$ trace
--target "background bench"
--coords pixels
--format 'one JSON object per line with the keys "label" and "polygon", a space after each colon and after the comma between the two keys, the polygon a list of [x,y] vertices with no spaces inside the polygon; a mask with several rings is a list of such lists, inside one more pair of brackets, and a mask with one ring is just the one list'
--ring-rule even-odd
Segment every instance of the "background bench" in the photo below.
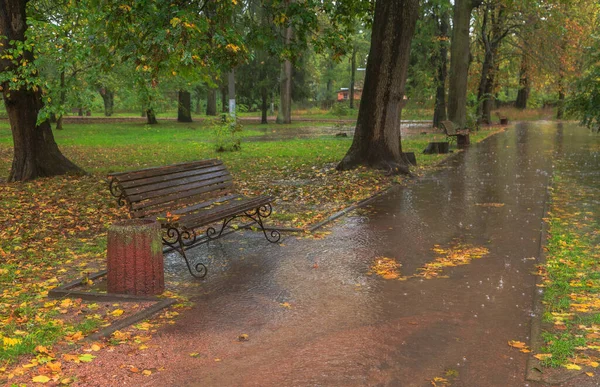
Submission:
{"label": "background bench", "polygon": [[[231,225],[232,220],[244,217],[252,222],[246,226],[255,224],[259,226],[269,242],[275,243],[280,240],[280,233],[276,230],[266,231],[262,220],[271,215],[272,209],[271,204],[273,197],[267,196],[247,197],[233,192],[233,183],[231,175],[221,160],[211,159],[119,173],[108,174],[110,193],[118,199],[118,204],[127,206],[131,218],[153,218],[159,221],[163,229],[163,244],[167,245],[182,255],[190,272],[193,276],[201,278],[206,275],[207,269],[203,263],[191,264],[185,253],[186,249],[218,238],[224,235],[225,230],[234,231],[239,228]],[[221,226],[212,226],[216,222],[221,222]],[[198,229],[203,229],[202,233],[198,233]]]}
{"label": "background bench", "polygon": [[470,144],[470,139],[469,137],[470,133],[469,129],[456,129],[452,121],[441,121],[440,125],[444,132],[447,137],[448,142],[452,143],[454,139],[457,139],[457,148],[464,148]]}

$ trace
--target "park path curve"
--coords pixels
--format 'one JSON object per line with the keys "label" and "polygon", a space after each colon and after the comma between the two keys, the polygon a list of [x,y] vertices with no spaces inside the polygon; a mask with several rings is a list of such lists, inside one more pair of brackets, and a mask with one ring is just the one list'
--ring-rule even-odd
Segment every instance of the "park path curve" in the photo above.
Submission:
{"label": "park path curve", "polygon": [[[256,232],[235,233],[210,246],[191,250],[202,260],[210,259],[208,279],[194,283],[177,255],[167,255],[168,278],[177,278],[196,303],[173,324],[158,331],[145,354],[130,359],[139,369],[162,369],[148,378],[131,380],[130,385],[189,386],[431,386],[435,377],[452,379],[452,386],[533,386],[525,380],[527,355],[508,345],[509,340],[528,342],[533,312],[536,267],[541,243],[541,231],[554,152],[562,140],[554,123],[519,124],[451,158],[440,171],[391,190],[371,204],[331,225],[322,239],[298,239],[289,235],[281,245],[270,245]],[[459,244],[487,248],[490,253],[465,265],[447,268],[442,272],[448,278],[389,280],[369,274],[371,264],[379,257],[389,257],[401,263],[401,275],[411,275],[436,258],[435,247],[447,248]],[[99,357],[92,367],[105,367],[106,378],[115,378],[117,360]],[[117,347],[112,356],[128,357]],[[238,341],[239,335],[247,335],[248,341]],[[124,375],[121,384],[128,384],[128,375]]]}

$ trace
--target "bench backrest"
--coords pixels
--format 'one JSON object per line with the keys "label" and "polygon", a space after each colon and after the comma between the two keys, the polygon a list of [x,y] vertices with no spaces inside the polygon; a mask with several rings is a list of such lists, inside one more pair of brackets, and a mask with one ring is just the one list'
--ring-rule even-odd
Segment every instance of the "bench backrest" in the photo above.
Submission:
{"label": "bench backrest", "polygon": [[119,173],[113,173],[108,175],[111,193],[119,199],[119,204],[127,206],[133,218],[140,218],[164,213],[171,210],[228,192],[233,186],[231,175],[221,160],[211,159]]}
{"label": "bench backrest", "polygon": [[452,121],[441,121],[440,124],[446,135],[451,136],[457,135],[456,129]]}

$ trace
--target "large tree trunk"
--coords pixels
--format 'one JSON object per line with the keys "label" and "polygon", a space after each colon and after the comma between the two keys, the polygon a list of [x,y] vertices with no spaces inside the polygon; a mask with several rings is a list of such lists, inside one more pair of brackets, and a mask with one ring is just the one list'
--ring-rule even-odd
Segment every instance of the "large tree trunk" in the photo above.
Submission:
{"label": "large tree trunk", "polygon": [[375,7],[375,14],[371,42],[371,46],[366,69],[365,82],[362,98],[364,102],[360,104],[356,128],[352,145],[343,159],[337,166],[337,170],[346,170],[362,165],[385,170],[390,174],[409,173],[408,164],[402,156],[400,137],[400,123],[411,42],[419,12],[419,0],[377,0]]}
{"label": "large tree trunk", "polygon": [[113,91],[107,87],[101,87],[99,91],[104,103],[104,115],[107,117],[113,116],[112,115],[114,111],[114,91]]}
{"label": "large tree trunk", "polygon": [[[13,138],[14,152],[12,167],[8,177],[8,181],[23,181],[40,177],[74,173],[80,174],[85,172],[62,155],[55,141],[48,120],[37,126],[37,116],[43,105],[40,90],[35,91],[22,86],[11,90],[9,82],[3,82],[2,87],[3,97],[11,128]],[[25,41],[26,21],[26,0],[3,0],[0,6],[0,36],[5,37],[0,40],[0,58],[4,56],[6,50],[14,49],[14,43],[21,44]],[[0,71],[5,72],[14,71],[16,66],[11,60],[0,59]],[[14,58],[20,63],[21,59],[28,62],[33,62],[33,52],[25,51],[22,58]]]}
{"label": "large tree trunk", "polygon": [[437,24],[439,40],[439,48],[437,60],[437,72],[436,76],[437,80],[436,94],[433,121],[433,126],[437,128],[440,126],[440,122],[447,120],[446,94],[445,89],[447,74],[447,61],[448,51],[447,42],[449,30],[449,14],[446,10],[438,16],[439,18]]}
{"label": "large tree trunk", "polygon": [[178,111],[177,122],[192,122],[191,109],[191,96],[188,91],[180,90],[178,93]]}
{"label": "large tree trunk", "polygon": [[473,9],[481,4],[483,0],[456,0],[454,6],[453,25],[453,29],[451,45],[451,61],[449,77],[448,118],[459,128],[465,128],[467,119],[467,88],[469,61],[469,47],[470,41],[469,34],[471,13]]}
{"label": "large tree trunk", "polygon": [[207,96],[206,116],[216,116],[217,114],[217,94],[216,89],[208,89]]}
{"label": "large tree trunk", "polygon": [[564,77],[563,70],[559,71],[558,93],[557,110],[556,119],[561,120],[562,120],[564,116],[564,112],[565,100]]}
{"label": "large tree trunk", "polygon": [[528,57],[526,53],[522,53],[521,62],[519,78],[519,88],[516,101],[516,108],[521,109],[526,109],[529,95],[530,89],[528,74]]}
{"label": "large tree trunk", "polygon": [[[277,117],[276,122],[280,124],[287,124],[291,123],[291,110],[292,78],[292,65],[291,60],[287,59],[282,63],[280,81],[280,104]],[[292,35],[292,28],[290,24],[285,30],[284,44],[288,47],[290,43]]]}

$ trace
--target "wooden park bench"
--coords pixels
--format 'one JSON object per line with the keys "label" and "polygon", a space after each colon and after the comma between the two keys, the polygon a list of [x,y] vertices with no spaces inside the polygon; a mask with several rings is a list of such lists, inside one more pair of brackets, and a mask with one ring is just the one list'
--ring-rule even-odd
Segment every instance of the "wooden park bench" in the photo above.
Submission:
{"label": "wooden park bench", "polygon": [[191,264],[184,251],[188,248],[214,240],[239,228],[230,224],[235,219],[248,218],[251,222],[242,226],[258,225],[269,242],[276,243],[280,240],[280,233],[276,230],[267,231],[263,223],[263,219],[269,217],[272,211],[271,203],[274,198],[267,196],[247,197],[233,192],[232,176],[221,160],[211,159],[112,174],[108,174],[110,193],[117,198],[119,205],[127,206],[131,218],[151,218],[160,222],[163,230],[163,243],[182,255],[191,274],[195,277],[202,278],[207,274],[207,268],[203,263]]}
{"label": "wooden park bench", "polygon": [[440,125],[444,132],[446,136],[449,143],[452,143],[456,138],[457,146],[458,148],[462,148],[467,146],[471,143],[469,137],[470,133],[469,129],[456,129],[452,121],[441,121]]}

